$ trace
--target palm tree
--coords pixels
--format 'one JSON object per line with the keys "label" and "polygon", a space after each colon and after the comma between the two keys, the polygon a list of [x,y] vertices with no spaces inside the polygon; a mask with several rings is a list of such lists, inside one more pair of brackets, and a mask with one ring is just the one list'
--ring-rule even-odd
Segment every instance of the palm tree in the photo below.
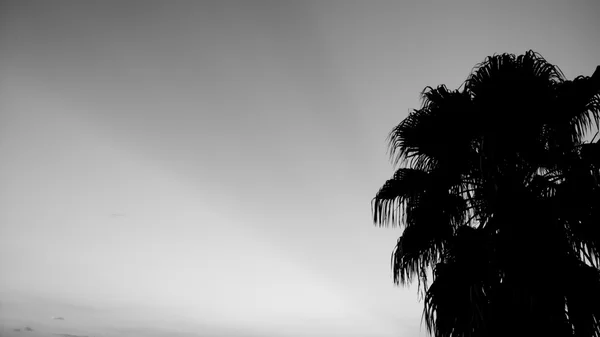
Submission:
{"label": "palm tree", "polygon": [[424,299],[424,318],[428,332],[436,336],[600,336],[600,144],[590,133],[600,123],[600,65],[591,77],[579,76],[570,82],[558,69],[532,50],[522,55],[503,54],[489,57],[475,67],[461,88],[452,91],[443,85],[424,89],[422,107],[414,111],[391,131],[389,138],[390,155],[398,170],[379,190],[372,202],[373,221],[380,226],[400,226],[403,231],[392,254],[392,266],[395,283],[405,285],[417,280]]}

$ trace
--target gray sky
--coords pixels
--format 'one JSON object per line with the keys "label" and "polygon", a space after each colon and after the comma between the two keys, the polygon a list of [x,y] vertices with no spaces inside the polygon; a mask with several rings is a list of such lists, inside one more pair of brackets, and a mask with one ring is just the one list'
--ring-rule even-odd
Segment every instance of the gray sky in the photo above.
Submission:
{"label": "gray sky", "polygon": [[[419,108],[419,94],[425,86],[445,83],[453,89],[464,81],[474,65],[493,53],[536,51],[561,68],[568,78],[591,73],[600,62],[599,25],[600,2],[594,1],[333,1],[209,1],[184,2],[122,1],[17,1],[0,4],[0,316],[6,335],[63,333],[93,336],[424,336],[420,328],[421,308],[415,289],[394,288],[388,261],[400,231],[373,227],[370,216],[370,200],[393,171],[386,154],[386,134],[414,108]],[[12,333],[12,329],[32,326],[33,332]]]}

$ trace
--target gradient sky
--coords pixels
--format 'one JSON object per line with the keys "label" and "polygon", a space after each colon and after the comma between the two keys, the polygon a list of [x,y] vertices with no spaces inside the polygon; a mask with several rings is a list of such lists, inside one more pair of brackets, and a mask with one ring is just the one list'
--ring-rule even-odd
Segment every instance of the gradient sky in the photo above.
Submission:
{"label": "gradient sky", "polygon": [[[497,52],[523,53],[531,48],[562,69],[568,78],[591,74],[600,61],[599,1],[277,1],[18,1],[3,1],[0,6],[0,321],[4,336],[63,334],[95,336],[425,336],[416,289],[394,287],[388,261],[400,230],[375,228],[371,223],[370,200],[393,171],[386,154],[385,136],[420,102],[419,94],[426,85],[460,86],[476,63]],[[12,332],[29,325],[34,332]]]}

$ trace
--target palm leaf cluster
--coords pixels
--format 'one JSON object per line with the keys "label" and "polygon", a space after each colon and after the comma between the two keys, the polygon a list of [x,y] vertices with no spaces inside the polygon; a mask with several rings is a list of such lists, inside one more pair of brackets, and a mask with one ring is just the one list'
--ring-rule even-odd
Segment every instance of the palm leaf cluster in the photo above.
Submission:
{"label": "palm leaf cluster", "polygon": [[380,226],[401,226],[403,231],[392,254],[393,281],[402,285],[417,280],[424,295],[424,319],[429,332],[437,336],[600,336],[600,146],[594,134],[600,120],[600,66],[591,77],[583,76],[568,81],[558,68],[533,51],[521,55],[503,54],[489,57],[475,67],[461,88],[453,91],[442,85],[435,88],[427,87],[423,93],[423,104],[393,129],[389,136],[390,155],[398,170],[379,190],[372,202],[373,221]]}

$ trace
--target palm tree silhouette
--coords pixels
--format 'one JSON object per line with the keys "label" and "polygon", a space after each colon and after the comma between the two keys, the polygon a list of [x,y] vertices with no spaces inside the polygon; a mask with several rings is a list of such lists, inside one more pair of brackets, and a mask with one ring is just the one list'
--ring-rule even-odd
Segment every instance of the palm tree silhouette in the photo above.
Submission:
{"label": "palm tree silhouette", "polygon": [[488,57],[474,68],[461,88],[452,91],[443,85],[424,89],[422,107],[414,111],[391,131],[388,139],[392,162],[398,167],[392,178],[381,187],[372,202],[373,221],[380,226],[401,226],[403,231],[392,254],[392,266],[395,283],[405,285],[416,279],[424,299],[424,317],[428,333],[440,336],[600,336],[600,145],[596,139],[588,137],[600,121],[600,65],[591,77],[580,76],[569,82],[558,68],[532,50],[522,55],[503,54]]}

